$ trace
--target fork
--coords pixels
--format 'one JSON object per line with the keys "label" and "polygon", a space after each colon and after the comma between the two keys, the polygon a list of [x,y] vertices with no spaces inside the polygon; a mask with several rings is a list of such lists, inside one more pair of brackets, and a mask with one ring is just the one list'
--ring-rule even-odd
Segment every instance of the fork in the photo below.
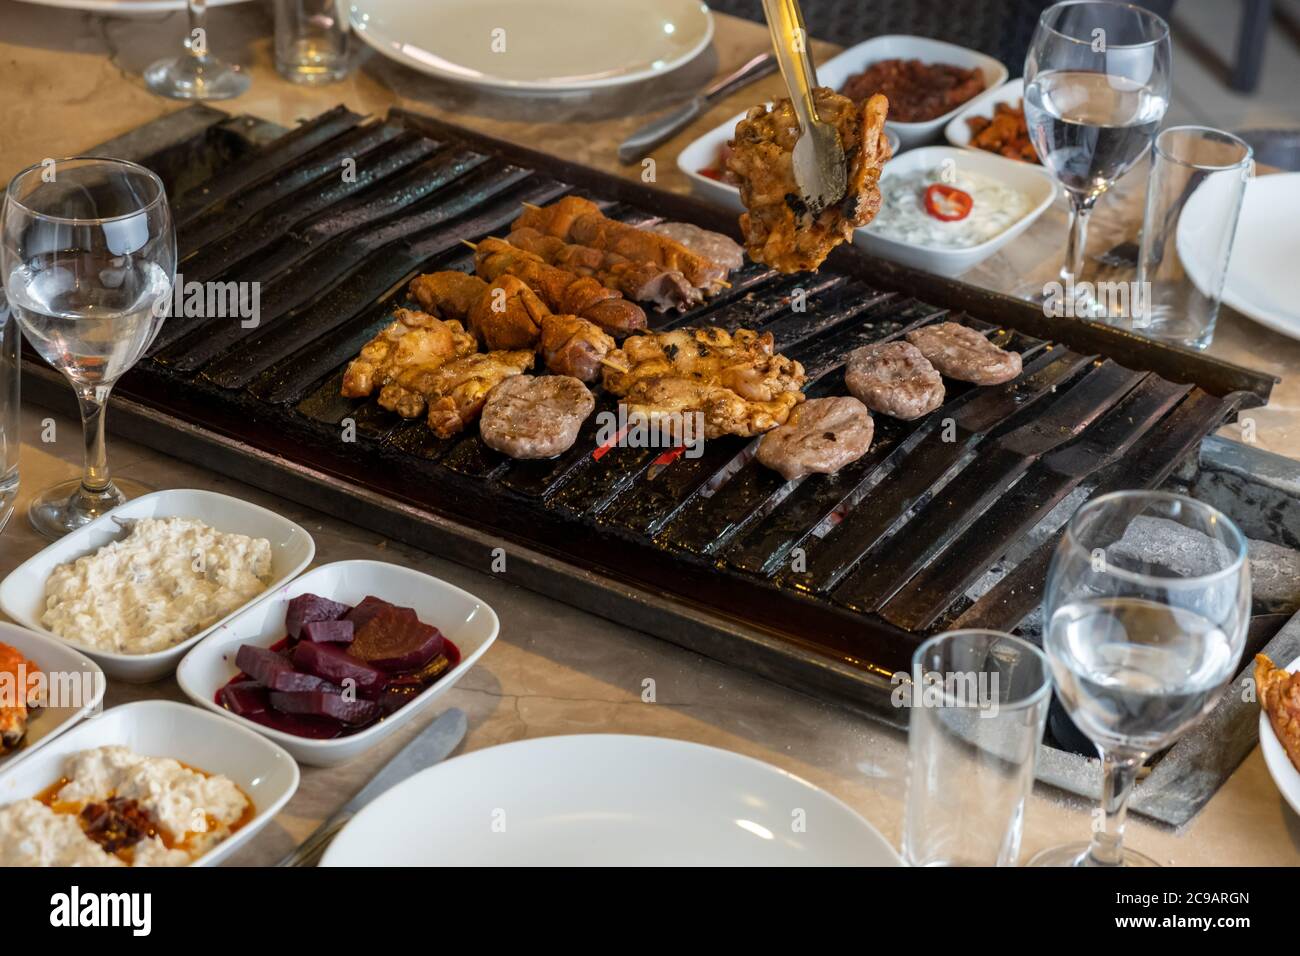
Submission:
{"label": "fork", "polygon": [[840,200],[847,190],[847,173],[843,147],[836,127],[819,119],[812,92],[817,84],[815,71],[807,51],[808,37],[798,0],[762,0],[778,62],[790,94],[792,106],[800,126],[800,134],[792,153],[793,171],[796,182],[813,216]]}

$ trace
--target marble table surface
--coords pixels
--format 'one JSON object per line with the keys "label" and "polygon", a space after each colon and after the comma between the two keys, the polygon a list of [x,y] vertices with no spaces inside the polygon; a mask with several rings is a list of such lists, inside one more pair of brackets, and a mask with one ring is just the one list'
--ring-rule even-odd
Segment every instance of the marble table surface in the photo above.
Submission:
{"label": "marble table surface", "polygon": [[[398,562],[444,578],[484,598],[501,616],[501,637],[479,664],[443,700],[468,712],[470,729],[462,751],[522,738],[588,732],[649,734],[697,741],[764,759],[823,787],[852,806],[897,846],[901,828],[905,735],[613,623],[505,583],[484,569],[466,568],[382,538],[337,516],[326,515],[116,438],[110,444],[114,471],[160,487],[210,488],[264,505],[301,523],[316,537],[318,563],[361,557]],[[371,56],[343,83],[313,91],[284,82],[270,69],[270,14],[258,3],[213,9],[210,28],[213,49],[246,65],[254,80],[248,94],[222,107],[289,124],[339,102],[376,115],[401,104],[631,177],[642,172],[617,166],[613,145],[648,117],[764,47],[766,34],[755,25],[720,15],[714,47],[698,62],[654,84],[622,93],[572,97],[547,104],[544,123],[536,103],[466,94]],[[0,177],[45,157],[68,155],[182,106],[150,95],[140,83],[141,68],[179,43],[185,18],[162,14],[116,18],[0,1]],[[1166,864],[1300,864],[1300,821],[1282,801],[1257,748],[1193,822],[1178,831],[1135,819],[1128,830],[1131,844]],[[370,753],[338,769],[304,768],[302,786],[283,813],[231,863],[253,865],[277,860],[362,785],[383,761],[435,715],[428,714]],[[1253,412],[1258,443],[1279,453],[1300,456],[1295,407],[1300,404],[1300,346],[1226,312],[1212,353],[1283,376],[1271,407]],[[43,546],[22,513],[35,491],[78,472],[82,446],[77,423],[54,415],[54,441],[42,424],[47,411],[25,408],[21,490],[15,516],[0,536],[0,577]],[[1054,272],[1063,247],[1064,213],[1057,207],[1016,243],[965,278],[1008,291]],[[1092,808],[1087,801],[1039,786],[1026,812],[1024,855],[1059,842],[1087,837]],[[655,153],[657,184],[673,191],[688,188],[672,159],[691,138],[779,88],[774,76],[715,107]],[[1103,250],[1133,231],[1119,197],[1095,216],[1094,245]],[[145,687],[112,683],[106,703],[182,695],[171,678]],[[642,702],[644,679],[656,681],[656,702]]]}

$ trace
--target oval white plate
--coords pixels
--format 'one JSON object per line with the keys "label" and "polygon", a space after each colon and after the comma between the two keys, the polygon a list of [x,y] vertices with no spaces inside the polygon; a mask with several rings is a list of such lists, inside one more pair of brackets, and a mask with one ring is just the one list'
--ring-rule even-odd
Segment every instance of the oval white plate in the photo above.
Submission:
{"label": "oval white plate", "polygon": [[[1259,718],[1259,730],[1260,746],[1268,769],[1282,795],[1296,813],[1300,815],[1300,774],[1292,764],[1283,746],[1274,732],[1268,717],[1261,707]],[[1300,657],[1286,667],[1287,671],[1293,673],[1300,667]]]}
{"label": "oval white plate", "polygon": [[[22,0],[37,5],[120,15],[125,14],[138,14],[187,10],[187,0]],[[208,7],[232,5],[246,0],[208,0]]]}
{"label": "oval white plate", "polygon": [[322,866],[590,865],[607,866],[670,865],[902,865],[896,853],[872,826],[842,802],[796,776],[747,756],[684,741],[641,736],[577,735],[524,740],[473,752],[420,772],[376,799],[351,820],[329,847]]}
{"label": "oval white plate", "polygon": [[0,642],[12,646],[40,668],[46,677],[48,704],[39,714],[29,717],[27,735],[19,749],[0,758],[0,773],[5,773],[43,747],[100,706],[106,687],[106,680],[100,667],[89,658],[65,642],[10,623],[0,622]]}
{"label": "oval white plate", "polygon": [[376,51],[428,75],[468,85],[520,91],[581,90],[629,83],[659,75],[684,65],[704,50],[714,34],[712,15],[700,0],[483,0],[440,0],[436,3],[414,3],[407,0],[352,0],[350,21],[354,30]]}
{"label": "oval white plate", "polygon": [[[1297,295],[1295,266],[1300,254],[1300,172],[1262,176],[1247,183],[1223,294],[1223,302],[1244,315],[1286,336],[1300,340],[1300,299]],[[1210,204],[1196,204],[1194,198],[1188,202],[1178,228],[1178,247],[1189,275],[1199,288],[1205,288],[1209,256],[1201,254],[1188,238],[1202,228],[1198,218],[1198,209],[1208,209]]]}

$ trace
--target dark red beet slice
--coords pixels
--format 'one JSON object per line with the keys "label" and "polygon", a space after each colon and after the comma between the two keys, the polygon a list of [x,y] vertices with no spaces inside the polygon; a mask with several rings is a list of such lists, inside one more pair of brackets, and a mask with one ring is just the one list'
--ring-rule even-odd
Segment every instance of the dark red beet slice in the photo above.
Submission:
{"label": "dark red beet slice", "polygon": [[348,649],[349,655],[364,660],[385,671],[396,672],[416,670],[428,663],[442,651],[443,639],[438,629],[406,614],[406,608],[390,608],[381,611],[357,630],[354,640]]}
{"label": "dark red beet slice", "polygon": [[330,688],[328,681],[319,676],[297,670],[289,659],[281,653],[254,645],[242,645],[236,656],[236,666],[258,684],[275,691],[296,692]]}
{"label": "dark red beet slice", "polygon": [[373,701],[358,698],[346,699],[342,695],[316,691],[295,693],[274,692],[270,694],[270,706],[285,713],[307,715],[333,719],[349,725],[363,724],[376,718],[380,712],[379,705]]}
{"label": "dark red beet slice", "polygon": [[346,686],[345,681],[352,680],[360,693],[377,691],[385,681],[385,674],[375,667],[350,655],[338,645],[302,641],[292,651],[293,664],[302,670],[334,683]]}
{"label": "dark red beet slice", "polygon": [[418,620],[416,613],[412,608],[401,608],[375,596],[367,596],[345,615],[345,619],[352,622],[358,631],[374,617],[386,609],[398,609],[413,620]]}
{"label": "dark red beet slice", "polygon": [[349,606],[309,593],[291,599],[288,604],[286,614],[286,632],[293,638],[298,638],[305,623],[317,621],[331,621],[340,619],[351,610]]}
{"label": "dark red beet slice", "polygon": [[217,703],[240,716],[251,718],[266,712],[269,706],[267,690],[251,680],[239,683],[224,685],[217,694]]}
{"label": "dark red beet slice", "polygon": [[308,641],[319,643],[328,643],[347,644],[353,642],[355,630],[353,622],[346,620],[332,620],[330,621],[315,621],[304,623],[301,632],[301,638]]}

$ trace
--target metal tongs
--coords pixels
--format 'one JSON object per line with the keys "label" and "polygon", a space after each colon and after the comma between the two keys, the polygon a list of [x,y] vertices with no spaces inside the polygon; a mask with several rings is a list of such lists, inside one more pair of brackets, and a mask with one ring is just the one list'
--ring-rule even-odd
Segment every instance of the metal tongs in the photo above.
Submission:
{"label": "metal tongs", "polygon": [[792,153],[794,177],[812,214],[838,202],[845,194],[847,187],[847,173],[844,152],[837,129],[819,118],[814,101],[813,91],[817,84],[815,71],[807,51],[808,37],[798,0],[762,0],[777,57],[801,131]]}

